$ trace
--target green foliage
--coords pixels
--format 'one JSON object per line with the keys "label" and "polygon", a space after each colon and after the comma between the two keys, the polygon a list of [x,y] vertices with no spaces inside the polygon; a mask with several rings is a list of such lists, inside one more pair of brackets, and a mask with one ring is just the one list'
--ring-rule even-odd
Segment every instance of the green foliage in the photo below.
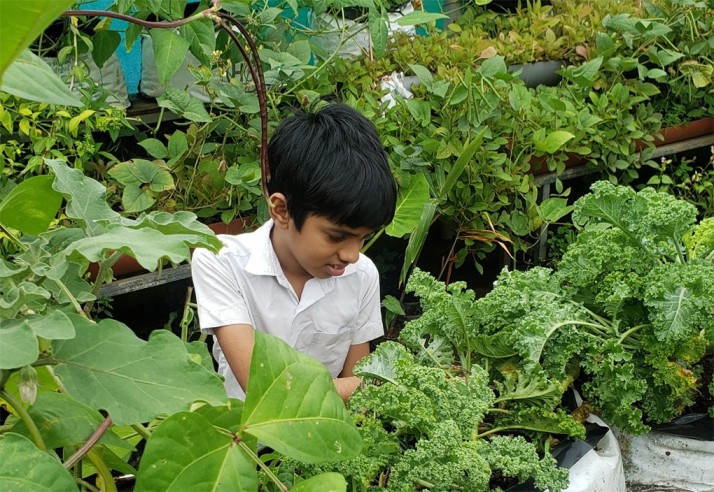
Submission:
{"label": "green foliage", "polygon": [[[110,280],[106,270],[122,252],[135,257],[146,269],[155,270],[165,257],[176,263],[189,260],[191,247],[218,249],[221,245],[212,232],[189,212],[153,212],[128,220],[108,206],[105,187],[64,163],[52,160],[45,162],[53,174],[26,179],[0,202],[0,229],[15,242],[19,253],[0,262],[1,336],[9,351],[0,364],[0,399],[12,415],[4,419],[0,439],[0,452],[14,457],[1,472],[0,481],[7,489],[21,482],[32,488],[77,490],[75,480],[52,450],[61,448],[67,469],[91,463],[103,484],[113,483],[112,471],[137,473],[127,460],[139,439],[122,429],[132,426],[147,442],[137,475],[137,490],[183,490],[188,489],[257,490],[256,449],[258,440],[286,454],[308,462],[353,458],[361,450],[361,438],[323,366],[272,337],[257,332],[246,404],[227,400],[221,379],[204,362],[209,356],[205,344],[188,344],[166,330],[156,330],[147,341],[139,339],[128,327],[113,319],[91,320],[87,314],[102,285]],[[344,480],[330,474],[314,481],[344,491]],[[86,275],[90,260],[99,264],[97,279],[92,285]],[[63,198],[63,222],[56,220]],[[89,440],[94,439],[82,452],[71,456]],[[27,214],[26,223],[19,220],[18,214]]]}

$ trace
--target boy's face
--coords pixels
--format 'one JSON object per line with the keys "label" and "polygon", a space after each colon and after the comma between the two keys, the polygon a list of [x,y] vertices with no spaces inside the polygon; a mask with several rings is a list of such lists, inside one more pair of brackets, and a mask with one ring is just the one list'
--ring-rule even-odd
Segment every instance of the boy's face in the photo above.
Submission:
{"label": "boy's face", "polygon": [[373,233],[373,229],[367,227],[353,228],[335,223],[326,217],[315,215],[309,215],[298,232],[291,218],[290,223],[286,230],[286,244],[291,258],[287,258],[288,265],[282,267],[300,268],[312,277],[325,278],[343,275],[346,266],[358,260],[360,251],[366,238]]}

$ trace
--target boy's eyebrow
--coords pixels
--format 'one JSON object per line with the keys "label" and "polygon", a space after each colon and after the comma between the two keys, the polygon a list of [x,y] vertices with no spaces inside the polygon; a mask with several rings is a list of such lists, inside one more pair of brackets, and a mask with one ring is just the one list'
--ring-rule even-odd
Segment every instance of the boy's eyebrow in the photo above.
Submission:
{"label": "boy's eyebrow", "polygon": [[[335,226],[328,228],[333,232],[338,233],[344,235],[352,237],[356,237],[360,235],[348,229],[343,228],[339,226]],[[369,237],[370,235],[374,234],[374,231],[370,231],[370,232],[364,235],[363,238]]]}

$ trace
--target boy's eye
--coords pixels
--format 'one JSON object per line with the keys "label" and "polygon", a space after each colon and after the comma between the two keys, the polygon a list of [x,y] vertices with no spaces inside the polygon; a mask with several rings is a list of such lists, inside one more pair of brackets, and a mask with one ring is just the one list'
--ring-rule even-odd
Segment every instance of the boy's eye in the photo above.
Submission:
{"label": "boy's eye", "polygon": [[330,241],[335,242],[340,242],[344,240],[346,238],[343,236],[338,236],[330,234],[328,234],[328,237]]}

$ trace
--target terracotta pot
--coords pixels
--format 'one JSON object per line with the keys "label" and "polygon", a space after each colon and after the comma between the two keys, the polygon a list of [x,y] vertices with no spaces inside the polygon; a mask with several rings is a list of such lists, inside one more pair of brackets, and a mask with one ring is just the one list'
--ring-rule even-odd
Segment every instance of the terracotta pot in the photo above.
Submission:
{"label": "terracotta pot", "polygon": [[[529,173],[535,176],[546,174],[551,172],[548,168],[546,162],[546,156],[531,156]],[[565,162],[565,168],[567,169],[575,167],[583,163],[584,157],[578,154],[572,153],[567,153],[567,158]]]}
{"label": "terracotta pot", "polygon": [[[128,255],[122,255],[112,267],[113,276],[117,279],[129,277],[138,274],[148,272],[137,261],[136,259]],[[247,227],[251,225],[251,218],[236,218],[228,224],[220,222],[207,225],[216,234],[229,234],[233,235],[243,233]],[[90,280],[94,281],[98,272],[98,265],[95,263],[91,263],[88,269],[90,276]]]}
{"label": "terracotta pot", "polygon": [[707,135],[714,134],[714,117],[707,117],[684,124],[672,127],[668,127],[661,130],[662,140],[655,139],[655,145],[662,145]]}

